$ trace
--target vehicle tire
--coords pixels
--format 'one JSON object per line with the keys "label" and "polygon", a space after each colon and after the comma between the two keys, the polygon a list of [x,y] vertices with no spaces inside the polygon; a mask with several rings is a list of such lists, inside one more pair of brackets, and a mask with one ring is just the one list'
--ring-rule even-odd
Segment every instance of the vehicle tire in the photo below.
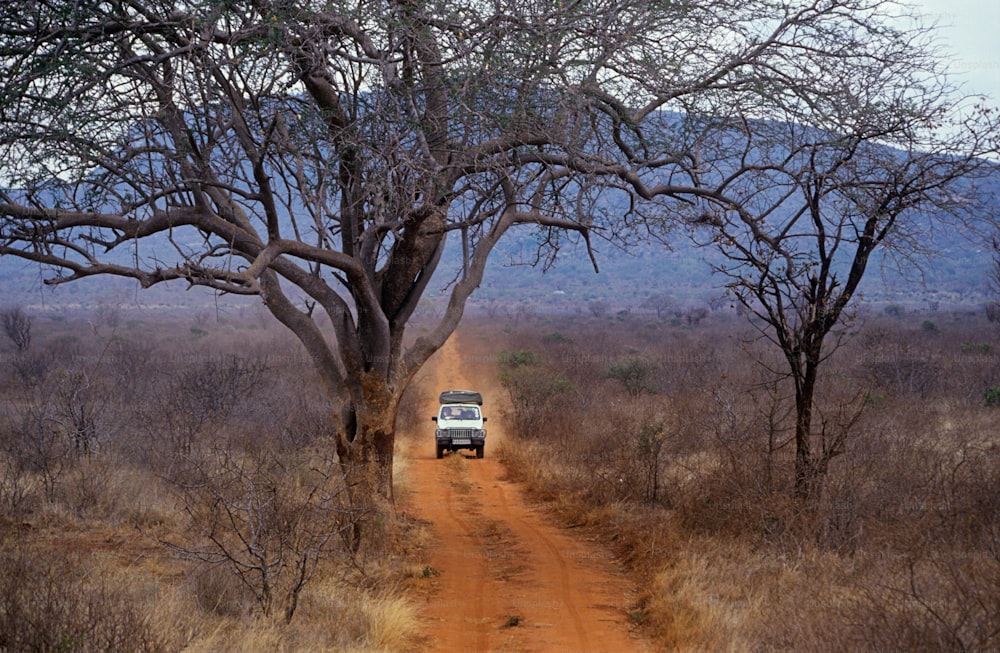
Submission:
{"label": "vehicle tire", "polygon": [[484,445],[479,445],[475,447],[475,452],[476,458],[480,459],[484,458]]}
{"label": "vehicle tire", "polygon": [[443,459],[444,449],[445,448],[440,445],[436,445],[436,458],[439,459]]}

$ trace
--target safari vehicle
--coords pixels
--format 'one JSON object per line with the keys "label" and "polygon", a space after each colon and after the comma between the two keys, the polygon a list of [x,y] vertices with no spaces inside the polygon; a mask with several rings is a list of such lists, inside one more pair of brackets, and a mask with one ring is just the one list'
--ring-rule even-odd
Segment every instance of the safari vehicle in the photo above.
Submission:
{"label": "safari vehicle", "polygon": [[431,418],[438,424],[435,432],[436,448],[436,458],[441,459],[446,451],[455,451],[461,449],[468,449],[474,451],[477,458],[483,458],[486,435],[484,424],[487,420],[482,414],[481,409],[483,402],[482,396],[479,392],[462,390],[449,390],[440,393],[439,400],[440,406],[438,415]]}

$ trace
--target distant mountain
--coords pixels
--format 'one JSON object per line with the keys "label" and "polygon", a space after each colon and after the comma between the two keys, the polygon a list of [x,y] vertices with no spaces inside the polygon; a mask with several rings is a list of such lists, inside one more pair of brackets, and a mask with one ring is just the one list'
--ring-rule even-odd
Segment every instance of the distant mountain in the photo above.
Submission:
{"label": "distant mountain", "polygon": [[[536,245],[528,231],[510,233],[495,251],[481,287],[475,292],[470,308],[481,309],[496,305],[529,306],[535,310],[584,311],[590,302],[602,302],[615,311],[638,307],[651,295],[668,294],[681,305],[702,306],[722,295],[723,278],[713,275],[708,261],[717,254],[712,250],[697,247],[682,233],[677,234],[672,249],[646,243],[624,251],[600,239],[593,242],[599,270],[596,274],[583,244],[566,244],[553,267],[547,270],[527,265],[535,258]],[[978,306],[990,298],[988,278],[992,265],[992,250],[984,239],[977,243],[953,230],[938,230],[926,245],[931,254],[921,262],[921,268],[908,264],[902,267],[875,259],[863,286],[862,302],[924,307],[936,301],[940,306]],[[187,289],[183,282],[172,282],[141,291],[131,280],[107,277],[84,279],[53,287],[43,287],[44,272],[37,265],[10,256],[0,257],[0,303],[29,305],[34,308],[94,307],[103,302],[124,303],[150,308],[192,308],[215,306],[220,299],[204,288]],[[430,302],[443,301],[442,291],[460,260],[460,244],[453,238],[446,250],[446,260],[427,293]],[[222,302],[244,305],[254,299],[225,297]]]}
{"label": "distant mountain", "polygon": [[[651,295],[667,294],[680,305],[703,306],[723,295],[725,279],[713,274],[709,261],[718,256],[714,251],[696,247],[681,235],[671,250],[651,245],[643,245],[624,252],[608,245],[596,245],[600,273],[595,273],[583,246],[563,250],[555,267],[545,271],[516,264],[522,254],[530,250],[531,243],[514,240],[504,244],[504,251],[497,252],[474,299],[474,305],[484,307],[492,303],[523,303],[540,309],[553,308],[563,310],[585,309],[590,302],[602,302],[615,310],[639,307]],[[988,277],[992,264],[992,253],[986,242],[975,244],[953,233],[941,235],[927,246],[936,253],[916,265],[874,259],[862,287],[861,301],[877,305],[898,304],[914,308],[924,308],[935,303],[943,307],[980,305],[990,298]]]}
{"label": "distant mountain", "polygon": [[[637,308],[652,295],[669,295],[679,306],[703,306],[723,296],[724,278],[712,274],[710,262],[720,255],[712,249],[696,247],[685,232],[678,230],[669,247],[645,242],[624,250],[595,237],[593,245],[600,272],[596,273],[583,244],[564,242],[555,265],[545,270],[530,265],[537,257],[537,244],[529,227],[509,232],[492,256],[485,278],[469,304],[471,310],[525,306],[534,310],[581,311],[598,301],[614,311]],[[988,278],[993,265],[992,252],[986,235],[975,236],[953,228],[931,228],[935,221],[926,217],[928,240],[922,244],[928,253],[924,258],[899,264],[874,257],[863,285],[860,301],[880,305],[892,303],[917,308],[933,305],[975,307],[992,298]],[[255,303],[255,298],[218,297],[206,288],[188,289],[184,282],[172,282],[141,291],[132,280],[97,276],[53,287],[43,286],[42,280],[51,274],[32,263],[10,256],[0,256],[0,304],[20,304],[37,309],[73,307],[90,309],[102,303],[124,304],[149,308],[190,309]],[[454,232],[446,248],[445,257],[424,301],[432,306],[445,300],[444,290],[461,266],[461,246]],[[165,235],[145,241],[141,250],[144,259],[156,258],[162,266],[176,264],[178,255]],[[1000,167],[991,180],[981,186],[987,196],[1000,197]],[[128,264],[134,252],[125,246],[110,260]]]}
{"label": "distant mountain", "polygon": [[[647,242],[624,251],[597,240],[593,241],[600,272],[596,274],[583,245],[562,248],[556,266],[546,272],[519,264],[533,259],[535,245],[525,233],[501,242],[474,301],[479,304],[518,302],[541,308],[578,308],[596,300],[618,310],[637,307],[652,295],[669,295],[678,305],[701,306],[722,298],[726,279],[712,272],[711,261],[719,261],[721,256],[714,248],[699,247],[680,229],[668,248]],[[995,265],[990,241],[999,222],[993,215],[993,225],[962,228],[944,223],[932,215],[907,217],[915,231],[927,235],[918,245],[923,251],[906,260],[897,260],[884,248],[878,249],[872,257],[858,300],[876,306],[895,304],[914,309],[933,307],[977,307],[996,298],[988,280]],[[989,179],[979,180],[976,187],[983,198],[1000,198],[1000,165]]]}

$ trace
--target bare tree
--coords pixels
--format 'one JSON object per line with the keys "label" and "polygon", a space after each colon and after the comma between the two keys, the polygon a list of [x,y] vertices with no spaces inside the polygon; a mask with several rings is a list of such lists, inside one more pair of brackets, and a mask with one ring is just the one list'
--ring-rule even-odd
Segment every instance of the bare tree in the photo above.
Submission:
{"label": "bare tree", "polygon": [[[860,42],[886,29],[867,0],[650,3],[643,0],[577,0],[559,3],[401,1],[363,4],[257,0],[205,3],[141,0],[72,4],[43,0],[29,4],[5,3],[0,11],[0,144],[4,165],[0,198],[0,252],[51,266],[53,285],[99,274],[131,277],[145,287],[177,279],[225,293],[259,295],[267,309],[301,341],[323,379],[339,424],[338,453],[358,474],[352,487],[361,494],[390,496],[394,425],[399,398],[413,375],[453,332],[497,242],[517,226],[537,231],[541,261],[549,261],[567,233],[583,239],[625,217],[662,236],[670,199],[700,194],[700,144],[677,114],[714,112],[740,98],[740,104],[807,95],[814,75],[801,61],[832,69],[855,56],[843,47],[849,36]],[[407,342],[404,329],[438,272],[448,289],[447,308],[424,335]],[[443,257],[447,241],[460,248],[460,256]],[[321,330],[319,312],[332,324]]]}
{"label": "bare tree", "polygon": [[5,333],[15,346],[19,352],[24,352],[30,347],[31,341],[31,332],[32,320],[20,306],[4,309],[0,314],[0,319],[2,322]]}
{"label": "bare tree", "polygon": [[603,318],[608,314],[609,308],[608,304],[605,301],[596,300],[588,302],[588,309],[595,318]]}
{"label": "bare tree", "polygon": [[267,370],[265,360],[231,355],[212,359],[170,375],[162,390],[163,396],[156,409],[154,426],[158,429],[165,424],[167,437],[174,451],[185,455],[190,454],[195,441],[210,425],[225,423],[237,408],[258,389]]}
{"label": "bare tree", "polygon": [[992,241],[993,255],[993,267],[991,271],[990,282],[992,288],[996,294],[1000,295],[1000,241],[995,236]]}
{"label": "bare tree", "polygon": [[202,458],[186,458],[188,464],[172,478],[191,524],[190,537],[183,542],[171,541],[166,544],[188,557],[227,568],[255,596],[262,615],[270,617],[280,612],[286,623],[292,620],[302,591],[312,578],[321,559],[341,542],[341,536],[348,532],[347,545],[352,546],[349,524],[357,518],[344,498],[343,476],[334,472],[339,466],[328,458],[311,462],[305,469],[291,468],[285,456],[270,450],[244,451],[232,446],[221,446],[210,451]]}
{"label": "bare tree", "polygon": [[684,316],[686,321],[689,326],[697,326],[708,316],[708,309],[703,307],[690,307],[685,311]]}
{"label": "bare tree", "polygon": [[24,406],[5,407],[5,419],[9,422],[8,433],[2,444],[16,469],[29,471],[40,480],[46,501],[54,503],[63,478],[72,465],[74,456],[71,442],[58,427],[58,419],[43,402],[28,400]]}
{"label": "bare tree", "polygon": [[[866,66],[845,61],[840,71],[819,72],[815,86],[826,90],[803,105],[807,113],[823,117],[803,126],[798,113],[785,110],[784,120],[758,120],[762,108],[734,106],[727,115],[706,116],[706,122],[728,125],[725,137],[716,132],[714,147],[706,142],[702,180],[715,188],[692,214],[692,223],[705,227],[705,240],[725,256],[716,266],[736,300],[748,309],[763,336],[775,345],[783,358],[776,371],[794,385],[795,493],[803,498],[813,495],[833,458],[844,452],[846,436],[858,417],[841,402],[829,414],[816,412],[823,365],[840,343],[838,328],[851,318],[851,308],[872,261],[907,263],[925,254],[933,230],[971,228],[977,220],[990,219],[989,200],[976,183],[997,171],[986,157],[997,152],[996,114],[953,95],[935,59],[921,43],[921,30],[911,33],[890,33],[873,43],[857,44],[872,57]],[[779,106],[763,112],[779,116]]]}
{"label": "bare tree", "polygon": [[649,295],[641,304],[642,308],[656,313],[657,318],[661,320],[665,320],[671,311],[677,308],[677,302],[670,294],[661,292]]}

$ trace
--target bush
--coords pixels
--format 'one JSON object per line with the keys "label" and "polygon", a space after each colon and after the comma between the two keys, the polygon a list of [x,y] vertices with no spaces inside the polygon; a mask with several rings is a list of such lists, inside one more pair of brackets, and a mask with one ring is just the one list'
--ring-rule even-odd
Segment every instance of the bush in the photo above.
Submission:
{"label": "bush", "polygon": [[900,306],[895,304],[891,304],[885,307],[883,311],[886,315],[897,318],[902,316],[905,310]]}
{"label": "bush", "polygon": [[[302,591],[312,579],[321,561],[337,549],[341,538],[348,542],[362,516],[348,505],[350,498],[344,490],[343,469],[334,461],[317,457],[309,459],[274,452],[267,448],[254,452],[231,447],[212,450],[199,459],[190,458],[189,469],[179,469],[173,481],[179,499],[190,519],[186,540],[164,543],[185,557],[228,570],[255,599],[263,617],[282,613],[286,624],[292,621]],[[206,592],[211,603],[214,593],[208,583]]]}
{"label": "bush", "polygon": [[556,331],[546,335],[543,339],[546,344],[558,345],[559,344],[573,344],[574,340],[562,332]]}
{"label": "bush", "polygon": [[0,321],[7,336],[14,344],[19,352],[24,352],[31,346],[31,333],[32,319],[19,307],[14,307],[0,311]]}
{"label": "bush", "polygon": [[566,412],[560,409],[561,401],[572,388],[568,381],[539,365],[524,365],[505,369],[500,376],[501,385],[508,391],[512,407],[511,422],[516,432],[523,437],[539,437],[550,432],[555,421],[549,416],[554,412]]}
{"label": "bush", "polygon": [[655,364],[650,360],[640,356],[628,356],[610,364],[606,373],[607,377],[620,381],[630,396],[636,397],[647,391],[654,391],[649,382],[649,377],[655,369]]}
{"label": "bush", "polygon": [[85,569],[84,560],[37,552],[22,543],[14,546],[7,544],[0,546],[0,651],[129,651],[138,652],[167,651],[168,647],[153,630],[151,620],[121,588],[121,584],[102,577],[93,578]]}
{"label": "bush", "polygon": [[501,352],[498,358],[498,364],[502,369],[507,370],[538,364],[537,358],[534,353],[528,350],[508,351],[506,350]]}

